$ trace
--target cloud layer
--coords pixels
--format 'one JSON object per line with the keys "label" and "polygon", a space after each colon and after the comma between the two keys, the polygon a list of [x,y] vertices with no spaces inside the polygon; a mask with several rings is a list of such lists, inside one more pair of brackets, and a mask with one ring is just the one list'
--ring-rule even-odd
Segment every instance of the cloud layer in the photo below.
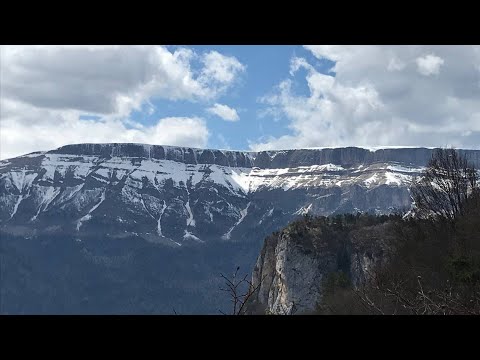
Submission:
{"label": "cloud layer", "polygon": [[217,116],[221,118],[226,121],[229,121],[234,122],[239,120],[239,116],[236,110],[226,105],[215,103],[213,106],[207,109],[208,112]]}
{"label": "cloud layer", "polygon": [[[205,147],[208,141],[209,133],[205,121],[200,118],[176,117],[163,118],[159,120],[152,126],[144,126],[135,122],[117,119],[79,120],[79,112],[70,110],[62,111],[37,108],[31,105],[21,104],[7,100],[2,103],[2,117],[4,112],[10,114],[6,120],[2,120],[0,132],[1,142],[0,153],[2,159],[9,158],[34,151],[53,149],[66,144],[83,143],[131,142],[153,144],[171,144],[182,146]],[[27,121],[34,118],[36,121]]]}
{"label": "cloud layer", "polygon": [[[90,142],[144,142],[177,145],[206,146],[209,133],[204,120],[194,117],[160,118],[154,126],[147,127],[128,118],[133,110],[141,110],[146,105],[153,111],[151,99],[184,100],[195,102],[209,102],[224,94],[236,81],[245,68],[235,57],[225,56],[215,51],[198,54],[187,48],[170,49],[162,46],[0,46],[0,76],[1,80],[0,99],[0,158],[6,158],[37,150],[46,150],[69,143]],[[83,120],[80,115],[94,115],[96,120]]]}
{"label": "cloud layer", "polygon": [[416,60],[418,71],[423,75],[427,76],[434,75],[438,75],[440,70],[441,65],[443,65],[445,61],[441,58],[432,54],[427,55],[422,57],[418,57]]}
{"label": "cloud layer", "polygon": [[[326,146],[376,146],[395,145],[452,146],[478,148],[480,143],[480,47],[476,46],[330,46],[304,46],[320,61],[325,59],[335,62],[330,74],[322,74],[304,58],[294,57],[291,62],[290,77],[280,83],[272,93],[260,99],[269,112],[283,115],[289,122],[289,134],[251,144],[254,150],[286,148]],[[295,92],[295,84],[305,80],[308,87],[307,95]]]}
{"label": "cloud layer", "polygon": [[[69,143],[92,142],[136,142],[207,147],[211,131],[196,111],[205,111],[229,122],[240,121],[237,110],[225,104],[225,98],[247,70],[247,66],[234,57],[213,50],[200,52],[184,47],[146,46],[0,46],[0,159],[7,158],[39,150],[47,150]],[[250,144],[253,150],[310,147],[337,146],[451,146],[470,148],[480,148],[480,46],[335,46],[307,45],[291,59],[289,72],[285,68],[285,78],[269,93],[261,97],[252,112],[257,114],[258,127],[279,135],[261,138]],[[243,110],[251,93],[235,100]],[[245,120],[244,134],[253,132],[257,127]],[[167,104],[161,110],[162,116],[152,119],[161,104]],[[260,66],[253,57],[251,64],[254,74]],[[234,147],[245,144],[236,133]],[[211,121],[212,130],[226,125]],[[144,115],[147,119],[135,120]],[[214,138],[222,139],[214,133]]]}

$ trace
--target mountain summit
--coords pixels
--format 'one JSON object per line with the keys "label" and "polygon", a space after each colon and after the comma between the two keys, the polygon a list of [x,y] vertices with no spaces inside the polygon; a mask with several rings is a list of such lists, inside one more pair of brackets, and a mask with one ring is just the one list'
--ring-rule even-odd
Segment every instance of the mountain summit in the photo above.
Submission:
{"label": "mountain summit", "polygon": [[[313,149],[256,152],[227,151],[138,144],[80,144],[65,146],[51,151],[34,153],[0,162],[0,223],[5,231],[23,232],[27,234],[49,231],[76,233],[79,237],[103,233],[118,237],[133,234],[148,241],[179,247],[190,242],[261,240],[266,234],[305,213],[324,215],[342,212],[368,211],[384,213],[407,209],[410,205],[408,187],[413,177],[419,173],[431,155],[432,149],[419,148],[369,150],[360,148]],[[480,151],[468,151],[476,162],[480,163]]]}

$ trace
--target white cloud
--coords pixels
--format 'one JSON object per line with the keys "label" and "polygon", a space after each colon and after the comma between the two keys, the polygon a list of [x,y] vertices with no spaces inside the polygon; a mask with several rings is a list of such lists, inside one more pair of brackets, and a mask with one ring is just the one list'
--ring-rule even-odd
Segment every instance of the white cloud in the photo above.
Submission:
{"label": "white cloud", "polygon": [[305,45],[304,47],[312,52],[317,58],[322,59],[326,59],[338,62],[339,61],[349,60],[354,56],[356,51],[365,51],[365,47],[349,47],[349,48],[341,46],[333,45]]}
{"label": "white cloud", "polygon": [[[194,100],[215,98],[233,83],[244,67],[236,58],[225,56],[217,52],[210,52],[203,55],[195,54],[191,49],[179,48],[172,52],[161,46],[1,46],[2,64],[2,96],[31,104],[38,107],[54,109],[75,109],[93,113],[108,114],[115,113],[125,115],[132,109],[136,109],[148,98],[157,97],[173,100],[183,99]],[[203,65],[197,77],[191,68],[195,61]]]}
{"label": "white cloud", "polygon": [[389,62],[387,68],[390,71],[400,71],[404,69],[406,65],[405,63],[394,57],[392,57]]}
{"label": "white cloud", "polygon": [[[329,146],[370,146],[403,145],[444,146],[448,144],[460,147],[478,148],[480,143],[480,93],[479,80],[480,48],[471,46],[305,46],[316,58],[334,61],[333,69],[335,77],[320,73],[304,58],[292,58],[289,78],[283,81],[269,94],[259,100],[267,106],[263,114],[280,113],[288,122],[289,132],[284,136],[264,138],[250,144],[251,149],[268,149]],[[299,94],[294,91],[297,81],[307,81],[308,95]],[[418,58],[426,59],[421,65],[430,75],[439,74],[441,66],[441,76],[422,76],[418,74]],[[301,67],[308,73],[302,79],[297,71]],[[435,54],[433,60],[424,54]]]}
{"label": "white cloud", "polygon": [[427,76],[434,75],[438,75],[440,70],[440,67],[444,64],[444,60],[441,58],[437,56],[431,54],[422,57],[418,57],[416,60],[418,72],[423,75]]}
{"label": "white cloud", "polygon": [[216,103],[211,107],[206,110],[210,113],[218,116],[224,120],[234,122],[239,120],[239,116],[236,110],[226,105]]}
{"label": "white cloud", "polygon": [[228,84],[234,81],[240,73],[245,71],[246,67],[234,57],[225,56],[215,51],[210,51],[204,55],[202,61],[204,65],[200,79],[209,82],[213,80],[221,84]]}
{"label": "white cloud", "polygon": [[[245,68],[236,58],[215,52],[197,53],[187,48],[170,49],[162,46],[0,46],[0,95],[0,114],[1,158],[10,157],[38,150],[46,150],[69,143],[91,142],[130,141],[174,145],[206,146],[208,130],[204,121],[198,118],[167,118],[159,120],[157,124],[147,127],[129,117],[133,110],[144,111],[151,115],[154,109],[151,101],[157,98],[206,102],[217,98],[234,85]],[[96,115],[98,120],[80,120],[80,115]]]}
{"label": "white cloud", "polygon": [[[199,147],[206,147],[209,135],[205,121],[199,118],[172,117],[160,119],[152,126],[144,126],[136,122],[131,122],[112,119],[90,120],[79,120],[79,112],[70,110],[61,112],[48,109],[40,109],[16,102],[7,102],[3,101],[1,105],[2,109],[2,117],[0,131],[0,159],[10,158],[16,156],[35,151],[48,150],[72,143],[85,143],[128,142]],[[39,121],[27,122],[25,117],[16,115],[18,113],[25,113],[33,119],[43,119]],[[4,108],[9,115],[4,118]]]}

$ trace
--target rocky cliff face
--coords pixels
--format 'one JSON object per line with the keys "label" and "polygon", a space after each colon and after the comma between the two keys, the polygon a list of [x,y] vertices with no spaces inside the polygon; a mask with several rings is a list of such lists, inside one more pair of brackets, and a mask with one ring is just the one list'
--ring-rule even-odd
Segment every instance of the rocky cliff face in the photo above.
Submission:
{"label": "rocky cliff face", "polygon": [[260,284],[255,306],[261,308],[260,313],[264,312],[274,314],[290,314],[314,309],[317,302],[321,297],[321,287],[324,276],[335,269],[335,253],[324,253],[320,256],[306,249],[300,244],[294,242],[287,230],[286,231],[274,237],[266,240],[260,256],[254,268],[252,279],[252,283],[255,287]]}
{"label": "rocky cliff face", "polygon": [[393,241],[391,236],[394,224],[390,222],[385,222],[356,229],[342,235],[313,228],[300,234],[295,231],[295,223],[288,226],[280,232],[274,234],[266,239],[253,271],[252,280],[254,287],[259,286],[249,307],[249,313],[262,314],[266,313],[283,315],[309,313],[316,309],[317,304],[321,303],[327,278],[332,274],[341,272],[348,276],[355,287],[369,279],[369,271],[374,267],[388,261],[389,254],[393,251]]}

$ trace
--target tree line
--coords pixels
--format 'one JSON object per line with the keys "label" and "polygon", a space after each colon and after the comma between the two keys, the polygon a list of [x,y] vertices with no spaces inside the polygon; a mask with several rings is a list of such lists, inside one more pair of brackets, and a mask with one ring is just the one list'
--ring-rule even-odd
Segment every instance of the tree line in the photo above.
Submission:
{"label": "tree line", "polygon": [[452,149],[438,149],[433,154],[425,171],[414,183],[411,189],[413,204],[412,215],[395,221],[392,232],[394,250],[393,255],[386,263],[369,270],[367,281],[356,286],[340,274],[331,274],[326,282],[325,295],[317,310],[317,314],[386,314],[435,315],[480,315],[480,190],[478,184],[478,173],[474,165],[467,157]]}

